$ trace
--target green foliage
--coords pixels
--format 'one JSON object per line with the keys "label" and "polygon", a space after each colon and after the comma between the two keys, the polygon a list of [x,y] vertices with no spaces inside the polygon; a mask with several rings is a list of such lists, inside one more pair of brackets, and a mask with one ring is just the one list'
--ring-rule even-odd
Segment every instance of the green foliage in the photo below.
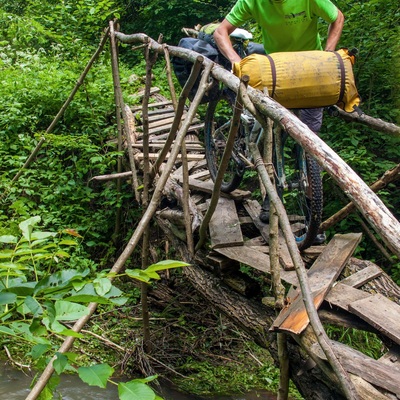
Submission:
{"label": "green foliage", "polygon": [[346,328],[329,325],[325,327],[326,332],[331,339],[345,344],[361,352],[374,359],[378,359],[386,352],[385,347],[381,341],[376,334],[369,332],[362,331],[355,329]]}
{"label": "green foliage", "polygon": [[[64,249],[79,245],[78,241],[63,237],[66,235],[81,238],[75,231],[69,230],[59,234],[52,232],[39,230],[38,225],[41,221],[41,217],[35,216],[23,221],[18,225],[21,232],[19,237],[10,234],[0,236],[2,247],[0,251],[0,330],[3,344],[9,341],[24,341],[32,346],[28,355],[38,368],[47,358],[49,352],[57,346],[49,339],[51,334],[82,338],[83,335],[64,325],[70,321],[75,321],[90,314],[88,303],[95,302],[112,306],[125,304],[128,300],[127,296],[110,282],[110,277],[116,277],[103,271],[99,273],[90,273],[89,269],[73,270],[61,262],[71,256]],[[82,367],[77,370],[82,380],[90,385],[94,385],[105,388],[110,376],[114,373],[114,369],[107,365],[96,365],[89,367]],[[156,377],[152,377],[145,380],[136,380],[119,385],[120,398],[141,399],[155,399],[159,398],[145,384]],[[139,274],[139,270],[131,270],[125,275],[148,282],[152,279],[159,279],[158,271],[185,266],[189,264],[172,260],[166,260],[149,266]],[[72,353],[66,354],[56,353],[53,365],[56,372],[60,374],[66,370],[75,370],[70,363],[76,363],[77,354]]]}
{"label": "green foliage", "polygon": [[[156,39],[162,33],[165,42],[175,45],[182,36],[181,28],[186,27],[192,28],[198,24],[204,25],[224,17],[235,1],[225,0],[216,1],[206,0],[197,0],[193,1],[185,0],[143,0],[133,2],[130,9],[122,20],[122,26],[124,31],[128,33],[139,32],[143,32]],[[157,21],[156,25],[153,21]]]}

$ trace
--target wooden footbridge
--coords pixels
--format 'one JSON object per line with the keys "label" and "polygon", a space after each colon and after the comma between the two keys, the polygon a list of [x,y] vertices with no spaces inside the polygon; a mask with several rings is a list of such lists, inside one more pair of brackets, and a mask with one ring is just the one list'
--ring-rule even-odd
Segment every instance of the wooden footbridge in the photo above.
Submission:
{"label": "wooden footbridge", "polygon": [[[400,399],[400,288],[376,265],[351,258],[361,239],[361,233],[337,234],[326,244],[309,248],[300,254],[294,242],[289,220],[263,179],[263,183],[278,215],[280,230],[262,223],[258,217],[261,205],[252,199],[250,191],[236,190],[230,194],[221,194],[209,177],[201,139],[202,120],[198,115],[198,104],[213,80],[221,81],[238,94],[246,107],[259,118],[267,117],[282,125],[290,135],[318,160],[346,193],[395,256],[400,257],[400,225],[375,194],[335,153],[285,109],[268,97],[251,89],[245,90],[236,77],[195,52],[160,44],[142,34],[126,35],[115,31],[112,22],[106,36],[110,37],[116,103],[122,128],[119,133],[119,148],[125,149],[129,163],[128,171],[109,176],[95,177],[98,181],[112,179],[131,179],[136,201],[145,205],[145,212],[132,237],[110,272],[118,273],[142,237],[150,222],[154,219],[184,260],[192,265],[183,269],[184,276],[210,301],[255,338],[256,342],[268,348],[281,367],[282,376],[288,373],[307,399]],[[146,85],[142,95],[142,106],[131,108],[123,104],[117,61],[116,40],[145,49],[146,66]],[[387,353],[378,360],[373,359],[359,351],[328,338],[320,320],[331,324],[373,332],[381,339]],[[173,87],[169,55],[184,58],[194,63],[192,73],[178,100]],[[151,71],[156,55],[164,55],[172,101],[162,96],[151,85]],[[259,283],[275,288],[275,299],[256,297]],[[192,102],[187,102],[188,92],[202,70],[198,92]],[[240,271],[243,266],[258,277],[257,285]],[[392,181],[399,178],[400,166],[389,173]],[[79,331],[91,314],[76,322]],[[50,364],[42,375],[48,377],[53,371]],[[45,378],[41,378],[35,393],[40,391]],[[384,121],[374,121],[376,129],[380,129]],[[358,122],[365,123],[368,118],[354,117]],[[73,339],[59,351],[67,351]],[[399,134],[399,128],[389,124],[392,130]]]}
{"label": "wooden footbridge", "polygon": [[[303,261],[309,266],[307,274],[312,298],[316,309],[322,308],[337,316],[336,322],[340,325],[353,326],[377,333],[383,337],[383,343],[389,346],[386,354],[380,360],[375,360],[349,347],[334,341],[329,341],[335,355],[356,386],[357,393],[364,399],[400,398],[400,310],[399,299],[400,289],[393,284],[392,299],[378,293],[373,293],[363,290],[371,282],[388,279],[380,268],[373,264],[344,277],[343,272],[362,238],[360,233],[336,234],[327,244],[311,247],[302,253]],[[201,257],[193,257],[196,262],[222,279],[239,271],[239,265],[246,266],[267,278],[271,273],[269,246],[269,226],[259,220],[260,204],[252,199],[250,191],[236,190],[230,194],[221,194],[208,226],[209,248]],[[206,166],[203,143],[198,139],[202,128],[201,120],[195,117],[187,130],[186,140],[187,180],[190,193],[189,202],[192,221],[201,221],[207,211],[214,186]],[[302,335],[310,322],[291,255],[280,231],[279,251],[280,277],[288,289],[285,300],[285,306],[270,326],[270,331],[287,333],[293,335]],[[176,199],[156,212],[157,219],[162,220],[178,241],[186,241],[183,206],[184,161],[179,155],[164,190],[164,196]],[[159,152],[166,144],[166,139],[174,121],[175,111],[171,102],[157,94],[154,102],[148,104],[149,159],[153,161],[157,159]],[[135,150],[135,161],[138,166],[143,162],[142,110],[138,107],[133,109],[136,117],[132,146]],[[327,357],[316,340],[308,350],[311,359],[320,363],[326,363]],[[231,286],[243,294],[247,291],[236,283]],[[157,90],[153,88],[151,93],[156,94]]]}

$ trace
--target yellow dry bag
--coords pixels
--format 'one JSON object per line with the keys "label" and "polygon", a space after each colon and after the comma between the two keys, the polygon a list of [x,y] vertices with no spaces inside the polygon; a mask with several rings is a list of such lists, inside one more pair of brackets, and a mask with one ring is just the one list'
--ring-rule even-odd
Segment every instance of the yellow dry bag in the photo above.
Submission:
{"label": "yellow dry bag", "polygon": [[359,106],[360,98],[355,84],[352,66],[355,58],[349,55],[346,49],[342,49],[336,52],[317,51],[283,52],[266,55],[253,54],[234,64],[233,69],[234,74],[239,77],[246,75],[250,77],[249,85],[260,90],[267,88],[271,97],[287,108],[307,108],[322,107],[336,104],[347,112],[354,112],[354,106]]}

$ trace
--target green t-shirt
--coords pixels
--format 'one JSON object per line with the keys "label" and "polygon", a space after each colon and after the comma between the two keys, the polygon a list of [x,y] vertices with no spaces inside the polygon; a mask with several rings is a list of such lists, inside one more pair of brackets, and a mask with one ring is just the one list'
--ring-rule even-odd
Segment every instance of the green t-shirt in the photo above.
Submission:
{"label": "green t-shirt", "polygon": [[336,6],[328,0],[238,0],[226,18],[232,25],[238,27],[248,20],[253,19],[260,25],[262,31],[264,47],[267,53],[293,51],[322,50],[322,48],[317,26],[319,17],[330,23],[335,21],[338,14],[338,10]]}

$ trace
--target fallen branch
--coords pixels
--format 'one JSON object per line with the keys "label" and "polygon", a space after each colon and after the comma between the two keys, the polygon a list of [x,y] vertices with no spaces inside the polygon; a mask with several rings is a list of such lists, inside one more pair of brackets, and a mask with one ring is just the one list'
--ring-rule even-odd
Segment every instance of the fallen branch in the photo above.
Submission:
{"label": "fallen branch", "polygon": [[364,113],[352,112],[354,113],[348,113],[336,106],[332,106],[334,107],[334,112],[333,114],[338,116],[344,120],[348,122],[353,122],[360,123],[369,127],[374,130],[393,135],[400,138],[400,127],[392,123],[386,122],[378,118],[371,117]]}

